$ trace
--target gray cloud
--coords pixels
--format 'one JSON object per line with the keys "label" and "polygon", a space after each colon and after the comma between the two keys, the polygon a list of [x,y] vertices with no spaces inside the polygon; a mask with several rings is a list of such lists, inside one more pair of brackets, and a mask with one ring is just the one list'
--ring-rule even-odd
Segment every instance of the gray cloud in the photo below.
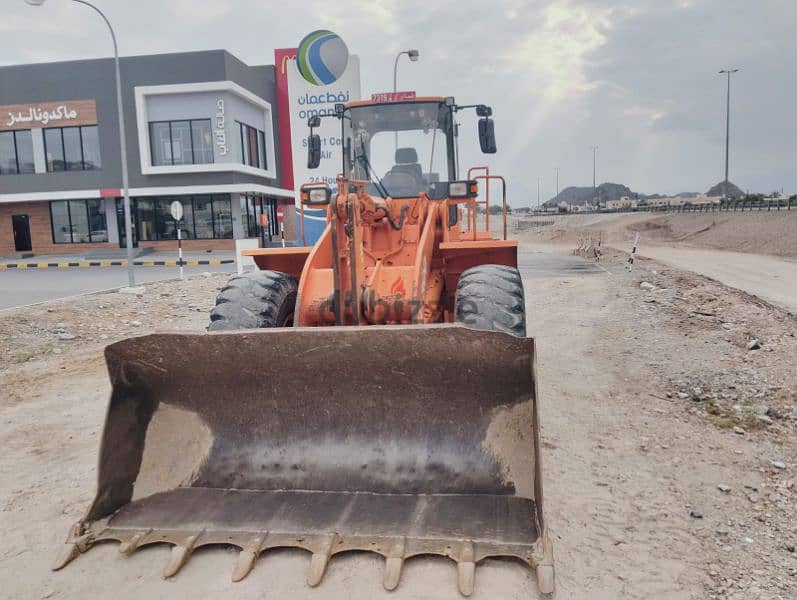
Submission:
{"label": "gray cloud", "polygon": [[[115,25],[123,55],[225,47],[251,65],[273,62],[273,48],[294,46],[309,30],[325,26],[339,32],[361,60],[364,93],[391,89],[393,57],[398,50],[415,46],[421,50],[420,62],[399,64],[400,87],[428,94],[456,96],[460,102],[484,102],[494,105],[500,153],[487,159],[477,152],[474,118],[463,116],[463,163],[488,164],[508,177],[513,205],[536,203],[536,178],[543,177],[544,199],[553,193],[553,167],[561,167],[560,185],[589,185],[592,177],[591,143],[600,145],[598,179],[622,182],[641,192],[704,191],[723,176],[724,84],[716,72],[728,64],[743,69],[734,78],[731,178],[743,188],[797,190],[797,132],[792,108],[797,91],[794,75],[797,43],[790,29],[797,20],[797,4],[775,0],[637,0],[617,3],[604,0],[504,0],[488,4],[456,0],[272,2],[249,0],[204,1],[192,0],[117,2],[96,0]],[[106,56],[110,50],[104,25],[87,9],[63,0],[51,0],[42,8],[30,8],[21,0],[0,0],[3,51],[0,60],[6,64]]]}

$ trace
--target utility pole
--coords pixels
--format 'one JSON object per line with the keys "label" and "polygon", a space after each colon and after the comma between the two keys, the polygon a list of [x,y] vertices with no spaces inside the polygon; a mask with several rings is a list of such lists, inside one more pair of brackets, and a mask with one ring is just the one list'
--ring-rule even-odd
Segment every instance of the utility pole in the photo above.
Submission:
{"label": "utility pole", "polygon": [[593,205],[597,207],[596,188],[596,155],[598,147],[597,145],[591,146],[593,153]]}
{"label": "utility pole", "polygon": [[729,135],[730,113],[730,85],[731,75],[739,71],[737,67],[736,69],[724,69],[719,71],[719,74],[727,74],[727,80],[726,113],[726,132],[725,155],[725,175],[723,189],[723,198],[727,200],[729,180]]}
{"label": "utility pole", "polygon": [[559,190],[559,167],[555,167],[555,174],[556,198],[558,202]]}
{"label": "utility pole", "polygon": [[541,197],[541,190],[540,186],[541,182],[541,178],[537,176],[537,209],[539,212],[541,205],[540,201]]}

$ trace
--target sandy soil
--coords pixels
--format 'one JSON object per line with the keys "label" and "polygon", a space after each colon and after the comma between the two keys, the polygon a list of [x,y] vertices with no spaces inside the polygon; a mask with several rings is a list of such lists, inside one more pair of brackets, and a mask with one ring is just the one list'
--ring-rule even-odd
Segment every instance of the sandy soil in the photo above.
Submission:
{"label": "sandy soil", "polygon": [[748,292],[797,315],[797,261],[787,260],[763,255],[734,252],[653,245],[641,245],[638,251],[641,255],[713,278],[729,286]]}
{"label": "sandy soil", "polygon": [[[631,275],[623,270],[624,256],[606,257],[597,272],[526,278],[530,335],[538,338],[547,516],[553,536],[560,599],[785,599],[797,596],[797,516],[795,512],[797,461],[797,320],[776,308],[703,278],[643,260]],[[169,556],[168,547],[150,547],[124,559],[113,544],[101,544],[57,574],[47,569],[69,526],[80,517],[94,493],[97,444],[109,387],[101,357],[102,347],[111,341],[157,329],[201,329],[223,275],[150,285],[142,298],[114,293],[20,309],[0,316],[0,531],[0,587],[8,598],[114,597],[119,598],[332,598],[457,599],[455,567],[445,559],[408,560],[398,592],[388,594],[381,589],[383,558],[359,553],[334,558],[320,589],[310,589],[303,583],[310,558],[300,550],[270,552],[259,560],[250,577],[235,585],[228,580],[237,553],[227,549],[199,549],[177,577],[165,582],[159,575]],[[518,563],[491,560],[477,568],[475,598],[506,599],[538,597],[533,577]],[[760,350],[746,350],[751,336],[760,339]],[[640,289],[642,279],[651,283],[655,290]]]}
{"label": "sandy soil", "polygon": [[549,217],[531,217],[519,220],[521,227],[525,221],[535,223],[554,221],[553,225],[524,227],[525,237],[542,241],[575,245],[579,239],[589,235],[602,236],[604,243],[615,244],[633,241],[635,232],[639,232],[643,243],[683,247],[704,248],[797,258],[797,208],[788,211],[693,213],[666,214],[656,213],[583,214]]}

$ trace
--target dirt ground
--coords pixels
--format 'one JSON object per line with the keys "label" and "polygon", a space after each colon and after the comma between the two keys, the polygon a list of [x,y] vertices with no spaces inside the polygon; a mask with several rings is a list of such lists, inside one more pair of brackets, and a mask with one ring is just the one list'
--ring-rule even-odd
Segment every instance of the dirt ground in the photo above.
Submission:
{"label": "dirt ground", "polygon": [[[544,448],[545,508],[554,543],[559,599],[792,599],[797,597],[797,508],[797,319],[759,300],[698,276],[641,259],[632,273],[624,271],[624,255],[605,256],[597,270],[525,279],[530,334],[537,338]],[[408,560],[398,591],[388,594],[381,589],[383,558],[357,553],[333,558],[322,586],[310,590],[304,582],[310,556],[299,550],[273,551],[263,556],[243,583],[229,583],[236,552],[230,549],[199,549],[179,575],[165,582],[159,575],[170,555],[167,547],[148,547],[127,558],[118,554],[115,544],[101,544],[58,573],[47,570],[70,525],[78,519],[94,495],[98,438],[110,389],[100,352],[111,341],[156,330],[198,330],[204,327],[216,292],[226,276],[212,275],[148,285],[143,296],[110,293],[54,302],[0,314],[0,521],[0,590],[8,598],[114,597],[119,598],[250,598],[457,599],[455,566],[445,558]],[[475,599],[538,598],[534,577],[518,563],[490,559],[477,569]],[[750,340],[758,340],[759,349],[747,350]]]}
{"label": "dirt ground", "polygon": [[[538,241],[574,245],[582,238],[591,235],[595,238],[602,236],[604,244],[617,244],[631,242],[638,231],[645,244],[664,244],[668,246],[701,248],[770,255],[788,258],[797,258],[797,245],[795,241],[797,226],[797,207],[790,210],[772,211],[697,213],[648,213],[582,214],[548,217],[529,217],[518,221],[528,236]],[[528,226],[537,223],[550,222],[554,224],[542,226]]]}

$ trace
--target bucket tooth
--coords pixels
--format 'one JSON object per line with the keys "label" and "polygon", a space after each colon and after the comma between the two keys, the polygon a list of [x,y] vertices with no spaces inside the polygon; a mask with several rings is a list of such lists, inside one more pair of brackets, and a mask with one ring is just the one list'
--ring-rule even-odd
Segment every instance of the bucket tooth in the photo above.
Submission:
{"label": "bucket tooth", "polygon": [[542,537],[543,558],[539,565],[536,567],[536,571],[538,587],[541,593],[546,595],[553,594],[555,587],[555,574],[553,550],[550,539],[545,532]]}
{"label": "bucket tooth", "polygon": [[460,593],[464,596],[470,596],[473,592],[474,588],[475,570],[475,552],[471,541],[464,542],[460,551],[458,562],[458,585]]}
{"label": "bucket tooth", "polygon": [[88,550],[92,543],[92,538],[87,534],[80,535],[83,527],[82,523],[78,522],[71,527],[67,539],[68,540],[58,552],[56,559],[51,568],[54,571],[60,570],[77,557],[79,554]]}
{"label": "bucket tooth", "polygon": [[141,531],[136,533],[128,540],[121,543],[118,549],[120,554],[126,555],[130,555],[138,549],[143,539],[152,531],[151,530]]}
{"label": "bucket tooth", "polygon": [[166,578],[173,576],[182,568],[187,561],[193,549],[200,534],[196,534],[187,538],[180,544],[175,545],[172,549],[170,560],[163,572],[163,577]]}
{"label": "bucket tooth", "polygon": [[51,568],[54,571],[60,570],[73,560],[81,553],[77,543],[73,542],[67,542],[59,551],[55,561]]}
{"label": "bucket tooth", "polygon": [[235,567],[232,574],[232,582],[238,582],[245,578],[251,571],[264,543],[267,534],[254,537],[241,551],[238,556]]}
{"label": "bucket tooth", "polygon": [[402,538],[394,543],[387,554],[384,574],[383,585],[385,589],[391,591],[397,588],[399,583],[403,567],[405,548],[405,539]]}
{"label": "bucket tooth", "polygon": [[337,537],[337,534],[330,534],[325,538],[319,551],[313,553],[308,573],[307,580],[308,585],[312,587],[319,585],[325,573],[329,561],[331,557],[333,546]]}

